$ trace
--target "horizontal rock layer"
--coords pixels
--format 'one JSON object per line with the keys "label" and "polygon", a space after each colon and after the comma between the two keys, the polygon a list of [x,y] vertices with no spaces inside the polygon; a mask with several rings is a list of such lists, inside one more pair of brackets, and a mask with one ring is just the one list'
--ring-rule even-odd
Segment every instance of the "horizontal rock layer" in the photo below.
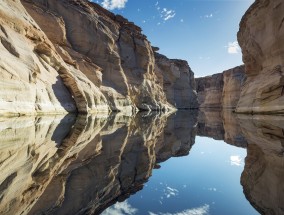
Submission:
{"label": "horizontal rock layer", "polygon": [[240,25],[240,29],[238,33],[238,39],[243,55],[243,59],[245,66],[246,78],[236,110],[237,112],[244,113],[267,113],[271,114],[280,113],[284,113],[284,38],[284,2],[281,0],[256,0],[252,6],[248,10],[242,19]]}
{"label": "horizontal rock layer", "polygon": [[232,69],[227,70],[222,73],[214,74],[215,75],[200,78],[196,78],[196,88],[198,96],[198,100],[200,108],[230,108],[232,109],[236,107],[239,100],[242,86],[245,76],[244,70],[244,66],[239,66]]}

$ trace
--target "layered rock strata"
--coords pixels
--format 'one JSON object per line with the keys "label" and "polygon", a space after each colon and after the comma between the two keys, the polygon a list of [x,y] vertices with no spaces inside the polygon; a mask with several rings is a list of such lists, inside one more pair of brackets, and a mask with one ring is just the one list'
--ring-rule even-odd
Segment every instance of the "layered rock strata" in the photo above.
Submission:
{"label": "layered rock strata", "polygon": [[[1,76],[0,95],[0,114],[22,114],[79,112],[84,113],[95,111],[116,111],[133,112],[139,110],[170,110],[178,108],[191,107],[195,106],[194,87],[193,74],[185,62],[180,64],[176,62],[174,70],[161,71],[157,68],[153,49],[146,37],[142,32],[141,28],[119,15],[115,15],[96,4],[85,0],[18,0],[14,1],[4,0],[0,2],[0,72]],[[168,98],[164,90],[170,91],[169,87],[164,87],[163,80],[158,80],[167,74],[169,76],[180,71],[180,77],[187,77],[185,81],[176,77],[173,83],[174,100]]]}
{"label": "layered rock strata", "polygon": [[175,59],[169,59],[165,56],[155,52],[155,60],[156,62],[155,67],[155,71],[162,76],[158,78],[162,82],[164,91],[166,95],[167,100],[170,104],[179,109],[187,109],[198,108],[197,95],[195,89],[195,83],[194,74],[188,65],[187,61]]}
{"label": "layered rock strata", "polygon": [[227,70],[222,73],[214,74],[215,75],[200,78],[196,78],[196,88],[198,96],[198,100],[200,108],[222,108],[233,109],[236,107],[239,100],[242,86],[245,76],[244,70],[244,66],[239,66],[232,69]]}
{"label": "layered rock strata", "polygon": [[240,23],[240,29],[238,33],[238,39],[243,55],[243,59],[245,66],[246,80],[243,87],[236,111],[240,113],[268,113],[272,114],[279,113],[284,113],[284,38],[284,4],[282,0],[256,0],[244,15]]}

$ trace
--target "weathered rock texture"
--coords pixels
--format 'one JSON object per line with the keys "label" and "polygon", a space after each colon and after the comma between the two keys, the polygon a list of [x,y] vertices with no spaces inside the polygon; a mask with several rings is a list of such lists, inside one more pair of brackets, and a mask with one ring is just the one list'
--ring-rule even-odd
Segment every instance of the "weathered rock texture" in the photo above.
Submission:
{"label": "weathered rock texture", "polygon": [[284,21],[284,2],[281,0],[256,0],[254,4],[250,7],[242,19],[240,25],[240,29],[238,33],[238,40],[242,50],[243,56],[243,60],[245,64],[246,80],[243,87],[236,111],[242,113],[284,113],[284,72],[283,68],[284,64]]}
{"label": "weathered rock texture", "polygon": [[104,115],[90,115],[80,116],[76,119],[72,116],[45,117],[5,119],[0,119],[0,137],[1,141],[0,152],[1,171],[0,182],[0,214],[25,214],[97,214],[118,200],[122,200],[141,189],[151,175],[153,168],[157,166],[157,162],[163,161],[173,156],[179,156],[188,154],[191,147],[194,143],[195,137],[196,113],[192,115],[186,113],[169,116],[156,114],[142,113],[131,117],[120,114],[112,115],[108,118]]}
{"label": "weathered rock texture", "polygon": [[233,109],[236,107],[240,97],[241,89],[245,74],[244,71],[244,66],[239,66],[232,69],[227,70],[222,73],[214,74],[215,75],[200,78],[196,78],[196,88],[198,96],[198,100],[200,108],[226,108]]}
{"label": "weathered rock texture", "polygon": [[162,81],[163,86],[168,102],[175,107],[179,109],[189,109],[198,107],[197,96],[195,89],[195,83],[194,74],[188,65],[187,61],[175,59],[169,59],[165,56],[155,52],[156,68],[156,72],[161,74],[160,81]]}
{"label": "weathered rock texture", "polygon": [[[193,74],[185,62],[181,64],[176,63],[175,71],[165,71],[170,74],[179,71],[182,78],[186,76],[187,80],[179,79],[173,81],[174,100],[168,99],[164,91],[161,71],[156,71],[155,60],[153,49],[146,37],[138,26],[119,15],[115,15],[96,4],[85,0],[17,0],[13,1],[3,0],[0,4],[0,73],[1,77],[0,92],[0,114],[25,114],[44,113],[108,111],[112,110],[130,112],[138,110],[165,110],[195,106]],[[189,104],[191,100],[194,105]]]}
{"label": "weathered rock texture", "polygon": [[220,73],[219,74],[215,74],[211,76],[201,77],[203,78],[196,78],[196,88],[198,97],[198,101],[200,108],[218,108],[222,107],[222,92],[224,83],[223,82],[223,75],[224,74]]}

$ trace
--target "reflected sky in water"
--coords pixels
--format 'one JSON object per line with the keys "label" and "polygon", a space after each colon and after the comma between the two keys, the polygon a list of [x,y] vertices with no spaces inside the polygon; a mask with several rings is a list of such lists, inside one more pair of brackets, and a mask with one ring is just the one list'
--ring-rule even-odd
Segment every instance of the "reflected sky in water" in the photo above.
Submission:
{"label": "reflected sky in water", "polygon": [[102,115],[18,117],[0,119],[0,172],[0,214],[23,214],[32,215],[37,214],[60,215],[80,214],[131,215],[137,214],[150,215],[244,215],[252,215],[260,213],[270,215],[284,215],[283,197],[284,191],[284,117],[270,116],[237,115],[227,111],[180,111],[173,114],[149,113],[141,113],[131,116],[120,114]]}
{"label": "reflected sky in water", "polygon": [[188,156],[169,159],[165,162],[160,164],[161,168],[153,171],[153,174],[148,183],[145,184],[144,189],[132,196],[127,200],[123,202],[117,203],[105,211],[103,215],[114,214],[127,214],[131,215],[138,214],[161,215],[183,215],[228,214],[232,215],[249,214],[259,214],[250,204],[246,199],[243,193],[243,189],[240,183],[240,177],[244,167],[244,160],[246,156],[246,149],[240,148],[226,144],[225,142],[203,137],[196,137],[195,144],[192,148]]}

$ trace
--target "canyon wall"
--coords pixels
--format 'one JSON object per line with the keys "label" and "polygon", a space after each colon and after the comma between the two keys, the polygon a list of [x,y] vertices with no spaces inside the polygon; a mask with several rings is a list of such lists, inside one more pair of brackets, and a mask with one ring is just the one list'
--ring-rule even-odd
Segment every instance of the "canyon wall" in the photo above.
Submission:
{"label": "canyon wall", "polygon": [[240,29],[238,33],[238,40],[242,50],[245,67],[246,78],[236,110],[236,112],[243,113],[267,113],[271,114],[284,113],[284,72],[283,68],[284,64],[284,9],[284,2],[281,0],[256,0],[244,15],[240,23]]}
{"label": "canyon wall", "polygon": [[241,91],[241,87],[243,83],[245,74],[244,71],[244,66],[239,66],[232,69],[227,70],[222,73],[214,74],[215,75],[200,78],[196,78],[196,89],[198,97],[198,100],[200,108],[225,108],[232,109],[236,107],[239,100]]}
{"label": "canyon wall", "polygon": [[[186,62],[177,60],[169,63],[175,65],[170,68],[160,68],[161,63],[156,64],[155,54],[150,43],[142,32],[141,28],[119,15],[115,15],[96,4],[85,0],[18,0],[14,1],[4,0],[0,2],[0,73],[1,77],[0,94],[0,114],[26,114],[79,112],[84,113],[96,111],[116,111],[133,112],[139,110],[171,110],[179,108],[189,108],[196,107],[196,95],[193,74]],[[170,77],[171,87],[167,84]]]}
{"label": "canyon wall", "polygon": [[187,61],[175,59],[169,59],[165,56],[155,52],[155,61],[156,59],[155,69],[156,73],[161,74],[158,80],[162,81],[164,91],[166,95],[167,100],[170,104],[179,109],[187,109],[198,108],[198,104],[196,91],[191,89],[195,89],[195,83],[194,74],[188,65]]}

